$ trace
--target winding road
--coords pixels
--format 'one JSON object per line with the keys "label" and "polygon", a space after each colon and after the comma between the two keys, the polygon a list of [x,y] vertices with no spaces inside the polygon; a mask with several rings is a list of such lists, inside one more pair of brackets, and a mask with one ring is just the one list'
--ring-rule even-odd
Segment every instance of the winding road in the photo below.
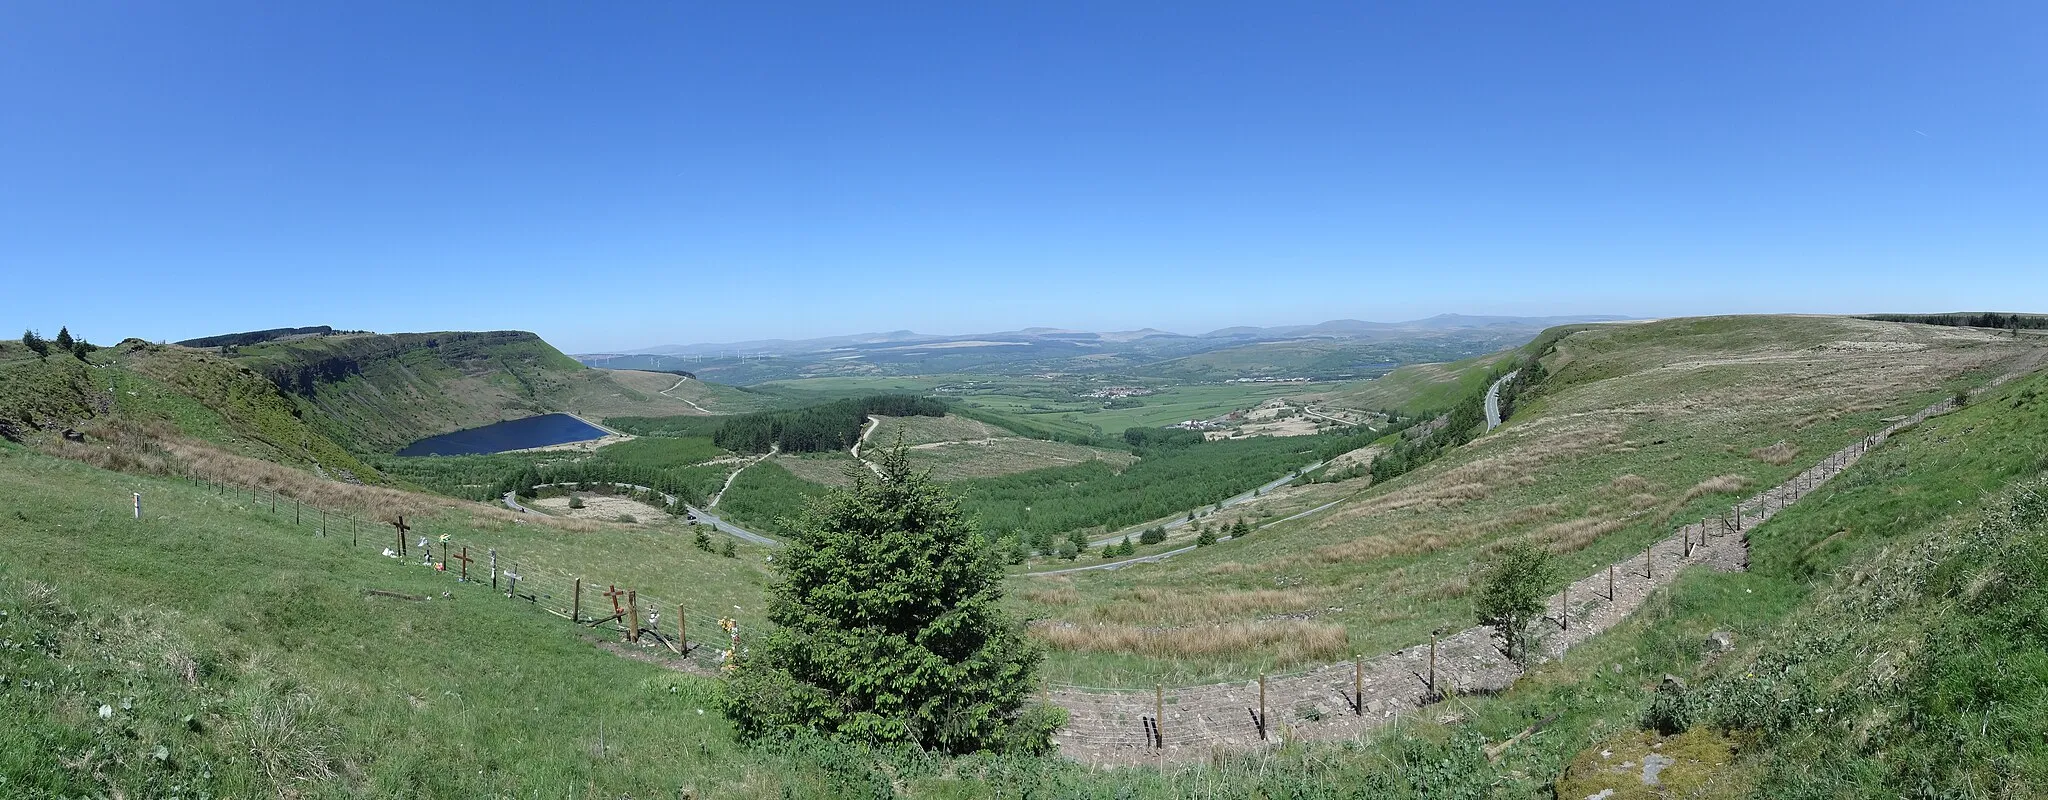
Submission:
{"label": "winding road", "polygon": [[1502,386],[1518,375],[1519,369],[1508,373],[1490,385],[1486,393],[1484,401],[1486,421],[1486,431],[1489,432],[1503,424],[1499,409],[1499,391]]}

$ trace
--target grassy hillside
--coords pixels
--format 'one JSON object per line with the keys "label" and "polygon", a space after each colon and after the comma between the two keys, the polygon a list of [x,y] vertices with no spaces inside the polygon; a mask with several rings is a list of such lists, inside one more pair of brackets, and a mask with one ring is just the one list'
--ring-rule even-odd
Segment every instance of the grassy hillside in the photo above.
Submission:
{"label": "grassy hillside", "polygon": [[84,361],[67,355],[39,359],[18,344],[0,345],[0,434],[11,430],[13,439],[50,442],[63,428],[77,428],[112,437],[117,429],[158,437],[189,437],[212,443],[232,453],[320,472],[332,479],[378,481],[381,475],[305,420],[301,409],[263,376],[211,353],[132,340],[96,351]]}
{"label": "grassy hillside", "polygon": [[568,410],[594,417],[631,414],[648,415],[699,413],[680,398],[663,395],[638,378],[622,383],[608,372],[586,368],[532,334],[518,331],[334,335],[230,348],[228,357],[261,373],[302,401],[310,419],[333,439],[364,452],[390,452],[425,436],[543,413]]}
{"label": "grassy hillside", "polygon": [[[1744,317],[1596,327],[1563,337],[1550,361],[1550,377],[1505,426],[1414,472],[1375,487],[1365,478],[1293,488],[1216,517],[1271,521],[1335,503],[1314,514],[1158,564],[1057,579],[1024,614],[1097,629],[1102,646],[1059,652],[1052,663],[1061,678],[1092,686],[1109,681],[1194,681],[1243,676],[1307,661],[1336,659],[1353,650],[1375,653],[1426,640],[1431,629],[1463,622],[1469,572],[1494,548],[1513,539],[1530,538],[1561,554],[1567,573],[1586,574],[1669,534],[1671,524],[1711,513],[1747,488],[1773,484],[1875,428],[2003,371],[2017,358],[2040,358],[2036,344],[1962,330],[1834,318]],[[1297,634],[1303,645],[1196,653],[1169,660],[1137,656],[1132,644],[1276,616],[1306,619]]]}
{"label": "grassy hillside", "polygon": [[[243,496],[177,480],[104,471],[0,441],[0,511],[8,544],[0,581],[0,796],[348,796],[1265,798],[1370,796],[1391,798],[2039,796],[2048,783],[2048,698],[2040,679],[2048,635],[2048,377],[2035,373],[1898,434],[1844,474],[1750,533],[1749,572],[1688,571],[1624,622],[1495,696],[1454,696],[1359,739],[1105,771],[1050,759],[890,754],[803,740],[742,749],[714,709],[715,677],[676,671],[654,646],[620,658],[615,641],[474,584],[317,535]],[[1296,488],[1276,504],[1341,500],[1338,508],[1155,565],[1018,584],[1018,603],[1036,617],[1155,630],[1214,631],[1219,624],[1343,625],[1348,647],[1367,652],[1426,640],[1430,627],[1470,624],[1465,571],[1493,543],[1521,536],[1552,544],[1572,572],[1625,554],[1726,499],[1708,484],[1773,482],[1889,419],[2014,368],[2043,363],[2041,350],[1964,331],[1824,318],[1685,320],[1576,334],[1559,341],[1548,380],[1506,427],[1378,488],[1352,482]],[[349,491],[403,503],[433,532],[639,586],[693,604],[756,607],[764,553],[724,559],[687,546],[684,528],[513,523],[503,511],[353,486]],[[1248,673],[1276,663],[1247,656],[1059,654],[1055,675],[1112,684]],[[92,386],[113,367],[28,366],[0,357],[0,396],[31,414],[94,401],[89,390],[31,404],[21,387]],[[711,456],[701,442],[680,440],[620,451],[623,459]],[[1655,788],[1638,778],[1650,755],[1670,760]],[[127,518],[129,492],[145,494],[147,519]],[[1640,511],[1649,522],[1580,525]],[[763,463],[763,483],[802,481]]]}
{"label": "grassy hillside", "polygon": [[1398,367],[1382,376],[1315,392],[1308,399],[1336,407],[1363,411],[1386,410],[1412,414],[1446,409],[1464,396],[1485,388],[1487,377],[1492,374],[1497,364],[1508,363],[1514,356],[1514,350],[1445,363],[1419,364]]}

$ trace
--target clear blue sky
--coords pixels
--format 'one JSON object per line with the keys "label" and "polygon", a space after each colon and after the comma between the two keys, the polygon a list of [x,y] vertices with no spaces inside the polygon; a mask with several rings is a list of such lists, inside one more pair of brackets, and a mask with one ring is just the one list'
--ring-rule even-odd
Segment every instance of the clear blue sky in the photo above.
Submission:
{"label": "clear blue sky", "polygon": [[1765,311],[2048,309],[2048,4],[1871,3],[983,3],[782,5],[730,2],[11,3],[0,16],[0,323],[52,333],[62,323],[99,342],[311,324],[380,330],[533,329],[569,351],[895,329],[958,333],[1028,326],[1177,329],[1472,313],[1661,315]]}

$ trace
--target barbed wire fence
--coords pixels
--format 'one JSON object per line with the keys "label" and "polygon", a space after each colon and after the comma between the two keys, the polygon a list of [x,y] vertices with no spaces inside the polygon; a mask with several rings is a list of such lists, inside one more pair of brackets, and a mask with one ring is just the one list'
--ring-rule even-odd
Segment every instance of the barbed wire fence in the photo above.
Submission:
{"label": "barbed wire fence", "polygon": [[[740,643],[738,615],[727,609],[694,607],[619,582],[588,577],[573,571],[519,558],[504,549],[457,537],[441,524],[398,516],[392,521],[316,506],[276,490],[188,471],[184,477],[194,487],[209,487],[220,498],[247,499],[249,512],[271,516],[287,527],[445,577],[455,586],[444,593],[488,592],[510,602],[523,603],[581,627],[618,634],[620,646],[701,671],[716,672],[724,666]],[[146,500],[138,492],[133,500],[137,518],[145,513]],[[367,590],[386,596],[426,600],[393,592]]]}

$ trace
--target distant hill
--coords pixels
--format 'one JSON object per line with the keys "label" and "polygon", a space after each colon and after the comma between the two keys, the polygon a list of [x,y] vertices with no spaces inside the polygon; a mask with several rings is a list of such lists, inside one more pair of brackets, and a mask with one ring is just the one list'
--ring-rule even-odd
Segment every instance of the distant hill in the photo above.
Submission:
{"label": "distant hill", "polygon": [[1195,336],[1154,329],[1102,332],[1036,327],[1019,330],[940,336],[905,330],[797,340],[774,340],[663,346],[623,352],[579,354],[581,363],[606,368],[693,372],[715,382],[743,386],[794,378],[987,372],[1022,375],[1045,372],[1123,373],[1196,380],[1286,375],[1324,379],[1368,378],[1398,364],[1454,360],[1513,346],[1556,324],[1622,320],[1618,316],[1528,317],[1448,315],[1391,323],[1345,319],[1297,326],[1224,328]]}
{"label": "distant hill", "polygon": [[1014,331],[949,335],[924,334],[906,330],[793,340],[780,339],[656,346],[613,353],[578,354],[578,359],[616,358],[633,355],[659,355],[707,357],[792,355],[865,348],[873,345],[992,341],[1026,344],[1042,340],[1117,344],[1155,338],[1186,339],[1241,339],[1264,340],[1310,337],[1376,336],[1392,332],[1510,326],[1536,330],[1561,324],[1626,320],[1630,317],[1607,315],[1522,317],[1443,314],[1423,319],[1389,323],[1344,319],[1308,325],[1269,327],[1229,327],[1194,336],[1149,328],[1132,331],[1097,332],[1034,326]]}

